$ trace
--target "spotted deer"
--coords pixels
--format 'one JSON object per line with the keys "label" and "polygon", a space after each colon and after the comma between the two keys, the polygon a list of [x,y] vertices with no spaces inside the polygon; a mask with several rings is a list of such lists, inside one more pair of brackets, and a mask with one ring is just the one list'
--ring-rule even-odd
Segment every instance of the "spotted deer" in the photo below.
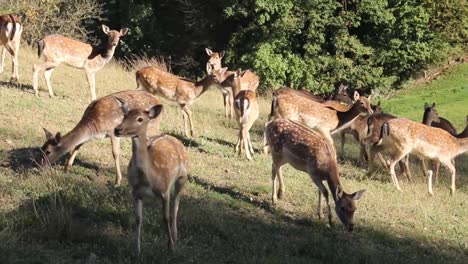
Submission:
{"label": "spotted deer", "polygon": [[223,68],[219,70],[211,70],[211,66],[207,63],[207,70],[209,73],[206,77],[199,81],[193,81],[185,79],[165,71],[156,67],[145,67],[137,71],[136,74],[137,89],[142,89],[171,101],[175,101],[181,107],[183,114],[185,136],[189,137],[193,137],[193,132],[194,128],[192,120],[192,113],[190,107],[196,99],[197,99],[211,87],[219,88],[221,81],[224,80],[224,73],[228,68]]}
{"label": "spotted deer", "polygon": [[[422,158],[439,161],[447,167],[451,173],[451,194],[455,194],[455,181],[456,169],[454,163],[454,158],[459,155],[468,151],[468,138],[458,138],[454,137],[444,130],[427,126],[427,125],[402,118],[395,118],[387,122],[382,125],[381,136],[377,145],[382,146],[386,152],[389,152],[391,157],[388,162],[390,169],[392,180],[398,190],[401,190],[394,169],[396,163],[410,153]],[[433,195],[431,181],[429,184],[429,193]]]}
{"label": "spotted deer", "polygon": [[55,97],[50,82],[50,78],[56,67],[63,63],[69,66],[85,70],[89,85],[91,101],[96,100],[95,74],[107,64],[112,58],[121,37],[125,36],[128,31],[127,27],[119,31],[111,30],[106,26],[102,24],[102,30],[108,37],[108,42],[100,46],[93,46],[89,44],[59,35],[50,35],[37,42],[39,58],[43,58],[44,62],[40,64],[34,64],[33,69],[33,88],[37,97],[39,95],[38,86],[38,74],[43,71],[50,97]]}
{"label": "spotted deer", "polygon": [[[285,191],[281,169],[283,165],[288,163],[296,169],[307,173],[319,190],[318,209],[317,213],[319,218],[323,217],[321,202],[322,193],[328,206],[328,221],[330,226],[332,226],[332,215],[329,200],[328,191],[322,181],[326,181],[329,189],[335,202],[335,211],[340,220],[348,231],[352,231],[354,226],[353,217],[356,209],[355,200],[359,200],[362,196],[365,190],[361,190],[351,194],[344,192],[340,179],[334,148],[323,135],[293,121],[284,119],[275,119],[267,124],[264,136],[267,143],[271,149],[272,161],[272,183],[273,187],[272,198],[273,205],[276,206],[278,198],[282,199]],[[279,182],[279,187],[277,190],[277,182]]]}
{"label": "spotted deer", "polygon": [[15,15],[11,14],[5,15],[0,15],[0,47],[2,47],[0,66],[0,73],[2,73],[4,69],[4,63],[5,53],[8,52],[12,57],[12,74],[10,82],[18,81],[19,76],[18,73],[18,55],[21,36],[23,29],[23,27],[19,17]]}
{"label": "spotted deer", "polygon": [[259,107],[255,91],[241,89],[241,72],[237,71],[231,76],[227,78],[223,84],[229,81],[229,85],[234,93],[234,107],[236,116],[239,126],[239,132],[238,139],[236,145],[235,150],[240,156],[242,152],[242,148],[244,148],[247,159],[252,160],[252,156],[254,152],[250,136],[250,130],[256,120],[259,116]]}
{"label": "spotted deer", "polygon": [[360,144],[360,150],[359,159],[362,164],[369,159],[368,157],[365,145],[361,143],[361,139],[367,136],[368,127],[367,122],[369,117],[377,114],[382,113],[382,109],[380,105],[380,100],[377,105],[370,105],[373,111],[373,115],[367,115],[363,116],[359,115],[351,124],[348,128],[345,129],[340,132],[341,146],[341,153],[344,154],[344,147],[346,140],[346,134],[351,134],[355,140]]}
{"label": "spotted deer", "polygon": [[[188,154],[183,144],[177,139],[169,135],[160,135],[147,139],[147,133],[148,125],[151,120],[158,117],[162,109],[162,104],[156,104],[148,110],[138,108],[131,110],[127,102],[119,97],[115,97],[121,108],[125,116],[121,124],[116,127],[114,132],[117,137],[132,137],[132,157],[128,169],[128,180],[129,184],[132,188],[132,194],[134,201],[136,220],[136,254],[139,255],[141,250],[140,240],[143,218],[143,198],[150,196],[157,196],[161,197],[163,204],[163,218],[167,229],[169,249],[174,250],[177,242],[177,219],[180,197],[181,193],[188,178],[189,163]],[[174,201],[171,206],[171,190],[174,189]],[[172,221],[170,221],[170,215],[172,211]]]}
{"label": "spotted deer", "polygon": [[324,135],[325,138],[333,145],[332,135],[350,126],[352,122],[362,113],[372,113],[371,104],[371,97],[367,98],[359,95],[359,93],[355,92],[354,97],[355,102],[345,111],[340,111],[332,107],[316,102],[305,97],[293,93],[279,94],[274,94],[272,102],[270,117],[279,118],[285,118],[300,122]]}
{"label": "spotted deer", "polygon": [[[234,109],[234,98],[237,93],[232,90],[232,86],[228,83],[223,83],[219,88],[223,96],[223,100],[225,109],[225,117],[230,119],[233,115]],[[245,70],[240,75],[240,81],[241,83],[240,90],[250,90],[255,92],[260,82],[260,78],[256,74],[249,70]],[[207,48],[206,47],[206,52],[210,58],[207,63],[209,66],[206,71],[217,70],[221,69],[221,60],[224,56],[225,52],[224,51],[218,52],[214,52]],[[234,71],[227,71],[223,74],[225,78],[234,74]]]}
{"label": "spotted deer", "polygon": [[[139,108],[148,109],[161,101],[145,91],[137,91],[133,90],[129,91],[118,92],[101,98],[91,103],[86,109],[79,123],[69,132],[63,136],[59,132],[54,135],[45,128],[46,140],[41,149],[43,154],[39,162],[40,165],[46,167],[52,165],[67,153],[72,153],[66,164],[65,169],[67,170],[71,168],[81,146],[87,142],[95,139],[110,138],[112,145],[112,152],[116,168],[116,175],[115,184],[120,185],[122,177],[120,167],[120,139],[114,135],[114,128],[120,124],[124,117],[119,105],[114,98],[116,96],[125,100],[128,104],[129,109]],[[152,125],[156,133],[158,132],[159,120]]]}

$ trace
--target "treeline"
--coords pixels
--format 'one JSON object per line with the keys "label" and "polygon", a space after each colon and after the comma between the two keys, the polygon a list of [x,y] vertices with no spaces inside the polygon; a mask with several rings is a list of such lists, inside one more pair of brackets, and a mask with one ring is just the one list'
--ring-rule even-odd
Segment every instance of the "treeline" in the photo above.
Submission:
{"label": "treeline", "polygon": [[[62,2],[67,3],[92,2],[100,5],[100,10],[92,17],[83,18],[82,23],[88,30],[92,24],[104,21],[114,28],[127,27],[131,29],[118,50],[117,57],[127,58],[133,55],[161,56],[170,62],[174,72],[191,77],[202,75],[207,57],[203,49],[208,46],[214,50],[226,50],[224,63],[231,68],[251,68],[262,77],[261,90],[287,85],[295,88],[304,87],[318,93],[330,92],[342,82],[354,88],[368,91],[399,87],[404,81],[430,66],[464,54],[468,45],[468,2],[464,0],[248,0],[80,0],[73,1],[49,0],[36,2],[46,4]],[[100,32],[95,32],[94,36],[99,36]]]}

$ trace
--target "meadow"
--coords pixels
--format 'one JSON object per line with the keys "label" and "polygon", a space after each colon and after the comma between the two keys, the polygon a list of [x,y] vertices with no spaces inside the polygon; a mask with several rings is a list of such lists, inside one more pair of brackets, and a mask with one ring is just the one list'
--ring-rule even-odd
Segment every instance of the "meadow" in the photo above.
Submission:
{"label": "meadow", "polygon": [[[275,209],[271,205],[271,157],[261,153],[263,128],[270,108],[270,98],[266,96],[260,98],[260,117],[251,131],[256,154],[252,162],[233,153],[238,130],[235,120],[225,120],[220,91],[210,90],[192,105],[196,136],[192,140],[183,136],[182,115],[178,105],[165,101],[161,130],[182,140],[190,152],[191,178],[182,195],[179,217],[179,240],[176,252],[167,251],[167,239],[161,213],[161,202],[157,199],[145,199],[141,263],[328,263],[332,262],[363,263],[468,263],[468,154],[456,158],[457,172],[457,192],[452,196],[449,192],[449,178],[446,170],[442,168],[439,181],[434,187],[434,197],[427,194],[427,182],[413,159],[413,183],[400,176],[402,192],[395,190],[388,173],[380,171],[371,177],[366,177],[366,169],[358,165],[358,145],[349,137],[344,153],[338,153],[341,178],[345,191],[368,190],[357,204],[354,232],[346,232],[334,214],[334,228],[327,227],[327,220],[316,217],[317,190],[307,175],[286,165],[284,171],[286,194]],[[73,168],[67,172],[63,171],[64,160],[50,170],[42,171],[32,167],[31,157],[46,140],[42,126],[53,132],[67,133],[78,122],[89,102],[89,89],[84,72],[65,66],[58,67],[51,79],[57,99],[49,99],[42,76],[40,80],[40,97],[35,97],[32,88],[32,64],[39,61],[35,51],[23,46],[20,51],[20,85],[9,85],[10,62],[7,58],[6,70],[0,77],[0,263],[134,263],[134,220],[130,192],[125,179],[121,187],[113,187],[115,170],[109,139],[90,142],[82,147]],[[384,111],[421,121],[424,102],[436,102],[439,115],[453,121],[459,131],[463,130],[468,112],[468,64],[464,63],[429,85],[407,88],[388,99],[381,98]],[[125,71],[116,63],[111,63],[96,74],[97,97],[119,91],[136,88],[134,73]],[[130,140],[122,141],[122,170],[125,176],[131,149]]]}

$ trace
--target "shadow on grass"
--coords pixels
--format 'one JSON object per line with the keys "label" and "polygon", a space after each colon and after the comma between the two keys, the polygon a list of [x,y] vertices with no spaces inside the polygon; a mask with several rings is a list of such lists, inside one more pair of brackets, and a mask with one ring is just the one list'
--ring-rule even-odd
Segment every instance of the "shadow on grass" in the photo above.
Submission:
{"label": "shadow on grass", "polygon": [[0,81],[0,86],[3,86],[11,88],[15,88],[24,92],[29,92],[34,94],[34,90],[32,85],[28,84],[17,83],[13,83],[8,81]]}
{"label": "shadow on grass", "polygon": [[[193,176],[193,182],[203,187],[204,192],[185,191],[193,195],[183,195],[180,206],[179,223],[179,241],[176,253],[169,253],[167,249],[167,236],[162,218],[160,200],[146,199],[144,203],[144,218],[142,242],[142,263],[309,263],[317,262],[338,263],[368,263],[377,262],[400,263],[466,263],[468,256],[462,247],[440,241],[425,242],[410,236],[395,236],[391,230],[374,229],[358,222],[354,233],[344,232],[335,217],[335,228],[327,228],[324,220],[309,220],[310,226],[288,220],[280,209],[273,211],[268,205],[253,200],[231,189],[214,186]],[[0,217],[0,226],[4,231],[0,233],[2,257],[2,263],[22,262],[51,263],[84,263],[94,258],[94,263],[135,263],[132,255],[134,244],[134,222],[132,206],[127,188],[109,188],[73,179],[46,193],[34,193],[17,208]],[[229,195],[234,201],[226,199],[221,195]]]}
{"label": "shadow on grass", "polygon": [[204,139],[208,141],[216,143],[230,148],[234,148],[235,146],[235,144],[231,142],[229,142],[225,140],[216,138],[206,137],[201,137]]}
{"label": "shadow on grass", "polygon": [[189,147],[199,147],[200,145],[199,143],[194,140],[196,139],[185,137],[187,136],[178,133],[172,132],[164,132],[164,134],[170,135],[180,140],[184,145],[184,146]]}
{"label": "shadow on grass", "polygon": [[0,162],[0,166],[11,169],[18,173],[33,169],[34,168],[38,168],[37,163],[35,158],[40,156],[40,152],[38,148],[17,148],[19,149],[5,150],[0,151],[0,156],[2,159]]}

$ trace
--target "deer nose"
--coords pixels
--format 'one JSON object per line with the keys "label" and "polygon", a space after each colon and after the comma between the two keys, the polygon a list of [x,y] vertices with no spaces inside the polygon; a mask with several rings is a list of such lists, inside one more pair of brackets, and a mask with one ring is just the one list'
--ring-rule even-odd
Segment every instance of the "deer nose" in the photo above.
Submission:
{"label": "deer nose", "polygon": [[120,136],[121,134],[121,129],[120,128],[116,128],[114,129],[114,133],[116,136]]}

